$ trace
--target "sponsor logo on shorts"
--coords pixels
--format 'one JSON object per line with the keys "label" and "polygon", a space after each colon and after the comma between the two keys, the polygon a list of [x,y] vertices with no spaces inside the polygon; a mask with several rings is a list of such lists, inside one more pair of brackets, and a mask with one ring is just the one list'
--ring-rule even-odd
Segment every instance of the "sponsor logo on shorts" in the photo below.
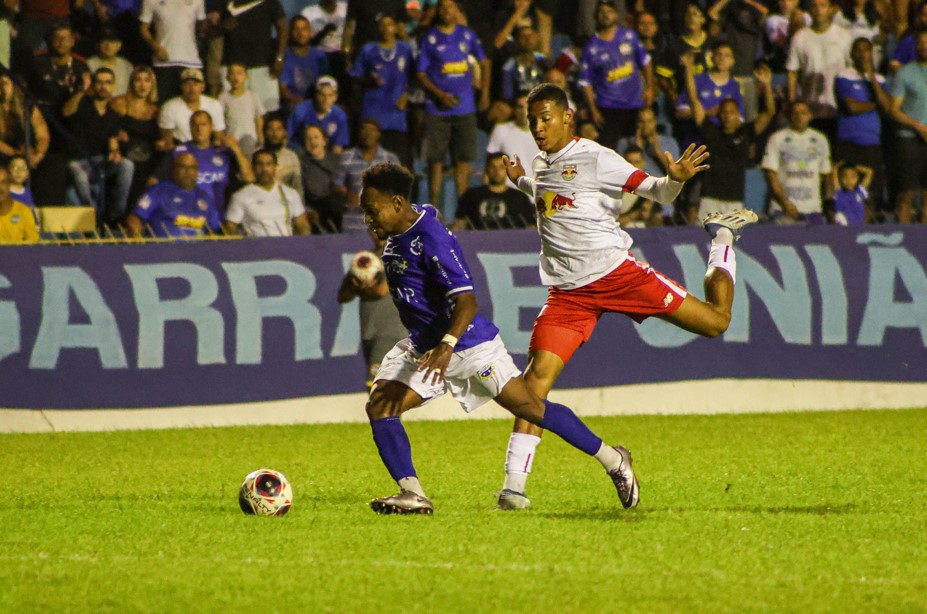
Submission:
{"label": "sponsor logo on shorts", "polygon": [[494,367],[492,364],[482,369],[479,373],[480,378],[485,379],[490,378],[494,372]]}
{"label": "sponsor logo on shorts", "polygon": [[663,301],[664,305],[664,307],[668,307],[673,301],[675,296],[671,293],[667,293]]}

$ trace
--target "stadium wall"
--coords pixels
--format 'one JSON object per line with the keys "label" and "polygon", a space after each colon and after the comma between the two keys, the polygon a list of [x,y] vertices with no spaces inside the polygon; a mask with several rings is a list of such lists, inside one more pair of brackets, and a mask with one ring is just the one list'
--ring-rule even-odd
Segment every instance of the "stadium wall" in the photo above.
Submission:
{"label": "stadium wall", "polygon": [[[366,237],[334,235],[228,242],[150,245],[1,247],[0,257],[0,431],[67,430],[363,420],[363,365],[357,302],[338,306],[336,292],[353,252],[369,247]],[[639,325],[617,315],[604,316],[593,339],[577,354],[558,382],[558,399],[575,405],[583,414],[757,411],[921,406],[927,402],[927,228],[882,226],[857,229],[835,227],[755,228],[738,245],[738,286],[730,329],[721,339],[703,339],[654,319]],[[493,318],[520,364],[524,365],[531,324],[547,293],[537,282],[538,239],[534,231],[460,232],[483,313]],[[700,295],[708,245],[703,232],[695,227],[634,231],[634,254]],[[425,418],[461,417],[446,398],[418,413]],[[503,415],[494,407],[477,413],[483,418]]]}

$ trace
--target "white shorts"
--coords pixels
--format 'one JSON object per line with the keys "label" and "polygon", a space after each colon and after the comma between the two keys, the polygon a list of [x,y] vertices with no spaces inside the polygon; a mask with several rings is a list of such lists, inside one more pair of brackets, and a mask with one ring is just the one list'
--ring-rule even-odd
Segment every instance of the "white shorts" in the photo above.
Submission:
{"label": "white shorts", "polygon": [[423,398],[424,404],[448,392],[469,413],[498,396],[509,381],[521,374],[498,335],[494,339],[465,350],[454,352],[443,382],[431,384],[433,373],[428,374],[428,382],[423,381],[425,373],[418,371],[417,359],[422,355],[413,349],[410,339],[406,338],[398,342],[385,356],[374,380],[396,381],[407,386]]}

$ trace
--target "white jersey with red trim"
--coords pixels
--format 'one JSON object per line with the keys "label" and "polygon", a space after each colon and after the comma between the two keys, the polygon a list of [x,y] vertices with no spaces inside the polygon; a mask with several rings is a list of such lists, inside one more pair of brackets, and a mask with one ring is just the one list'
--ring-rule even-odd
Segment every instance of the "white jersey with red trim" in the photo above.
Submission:
{"label": "white jersey with red trim", "polygon": [[617,224],[616,215],[621,209],[621,197],[624,192],[638,193],[662,202],[675,198],[683,184],[666,179],[655,179],[632,165],[614,151],[589,140],[576,137],[560,151],[552,154],[541,152],[533,159],[534,180],[523,176],[518,182],[519,188],[531,196],[537,208],[537,223],[542,242],[540,257],[540,276],[543,284],[569,290],[581,287],[600,279],[615,269],[627,258],[633,239]]}

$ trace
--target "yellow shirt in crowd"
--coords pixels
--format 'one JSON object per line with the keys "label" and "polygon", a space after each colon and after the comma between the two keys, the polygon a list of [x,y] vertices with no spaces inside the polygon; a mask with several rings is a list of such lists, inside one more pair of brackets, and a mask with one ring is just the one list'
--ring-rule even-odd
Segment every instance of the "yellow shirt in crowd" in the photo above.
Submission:
{"label": "yellow shirt in crowd", "polygon": [[39,241],[39,234],[34,215],[29,207],[17,201],[13,201],[13,205],[10,211],[0,217],[0,243],[33,243]]}

